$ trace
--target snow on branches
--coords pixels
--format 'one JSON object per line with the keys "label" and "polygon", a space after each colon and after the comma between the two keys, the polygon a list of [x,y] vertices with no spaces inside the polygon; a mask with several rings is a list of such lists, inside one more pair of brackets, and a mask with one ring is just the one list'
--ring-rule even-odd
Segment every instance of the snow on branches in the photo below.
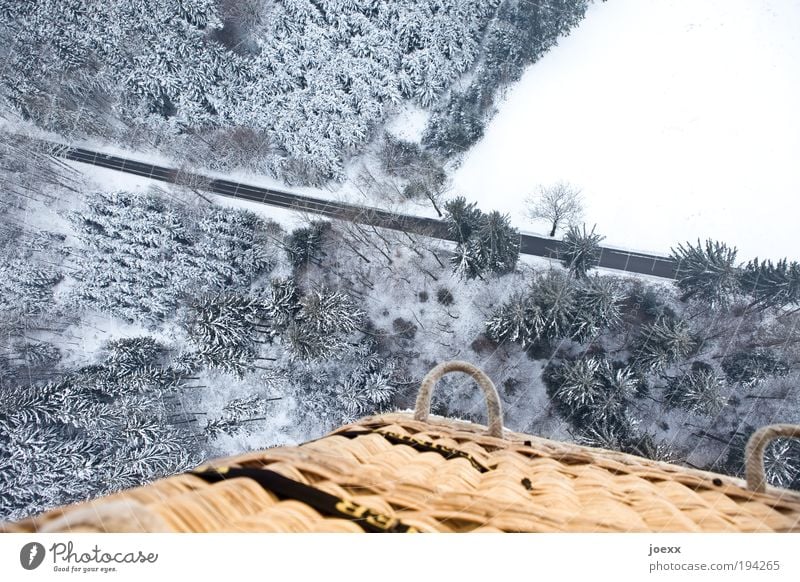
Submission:
{"label": "snow on branches", "polygon": [[615,328],[620,322],[620,306],[622,295],[617,286],[610,278],[600,277],[578,280],[567,277],[563,272],[552,270],[534,275],[525,293],[515,293],[495,311],[486,323],[487,336],[497,341],[510,341],[519,343],[524,347],[542,345],[560,338],[568,338],[583,341],[592,340],[601,330]]}
{"label": "snow on branches", "polygon": [[171,315],[187,293],[195,294],[227,288],[244,288],[275,265],[277,251],[268,242],[270,232],[277,232],[279,227],[248,212],[214,207],[193,211],[152,195],[141,195],[125,192],[97,193],[90,197],[85,210],[67,215],[85,248],[79,250],[73,276],[78,280],[72,292],[76,306],[106,312],[132,322],[142,320],[155,325]]}
{"label": "snow on branches", "polygon": [[150,337],[116,340],[107,346],[107,356],[101,363],[58,376],[45,383],[4,383],[0,389],[0,466],[0,515],[4,519],[18,519],[53,507],[87,499],[187,469],[200,461],[198,442],[181,410],[176,408],[174,400],[186,381],[178,372],[162,363],[163,347]]}
{"label": "snow on branches", "polygon": [[719,412],[728,401],[722,393],[724,383],[711,366],[702,362],[695,362],[691,369],[687,372],[669,380],[665,392],[666,406],[682,408],[690,412],[713,415]]}
{"label": "snow on branches", "polygon": [[586,231],[585,224],[582,231],[573,225],[568,230],[562,242],[559,254],[564,265],[572,275],[578,278],[586,278],[589,270],[598,265],[601,252],[600,243],[604,237],[595,233],[593,228],[591,232]]}
{"label": "snow on branches", "polygon": [[510,225],[508,217],[496,211],[486,214],[479,210],[474,203],[467,203],[463,197],[458,197],[445,204],[446,216],[445,220],[449,231],[457,242],[456,252],[451,261],[456,271],[467,279],[481,278],[488,273],[500,275],[514,271],[519,257],[520,240],[518,231]]}
{"label": "snow on branches", "polygon": [[672,250],[672,257],[677,264],[676,284],[683,293],[682,300],[694,298],[707,302],[713,307],[727,305],[738,290],[738,273],[735,263],[737,248],[730,248],[726,244],[708,239],[703,246],[698,239],[697,246],[687,243]]}

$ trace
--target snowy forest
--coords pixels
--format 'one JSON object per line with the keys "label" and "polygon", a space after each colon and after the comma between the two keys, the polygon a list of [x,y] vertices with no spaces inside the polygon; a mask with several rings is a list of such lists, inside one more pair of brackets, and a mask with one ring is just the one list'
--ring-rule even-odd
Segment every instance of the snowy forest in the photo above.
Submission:
{"label": "snowy forest", "polygon": [[437,0],[382,2],[375,0],[123,0],[109,5],[90,0],[37,0],[29,2],[2,0],[0,7],[0,37],[4,66],[0,75],[0,96],[10,109],[43,128],[71,138],[93,136],[132,146],[157,148],[213,169],[250,166],[292,183],[316,183],[344,177],[344,163],[376,136],[389,113],[405,100],[433,110],[424,143],[444,154],[463,150],[479,138],[498,86],[517,80],[525,66],[538,58],[584,16],[588,0],[543,0],[532,2],[488,0]]}
{"label": "snowy forest", "polygon": [[[779,257],[740,260],[734,241],[677,241],[668,251],[679,266],[674,281],[598,269],[603,229],[564,223],[559,260],[520,256],[520,234],[505,214],[480,207],[446,188],[448,167],[482,135],[500,93],[582,20],[589,0],[435,0],[384,2],[369,0],[121,0],[110,4],[84,0],[0,1],[0,118],[0,435],[0,520],[13,520],[190,469],[210,457],[308,440],[364,415],[412,408],[421,377],[438,362],[457,358],[479,364],[498,384],[509,429],[742,476],[744,443],[755,428],[773,422],[800,422],[800,263]],[[434,208],[453,240],[333,219],[225,204],[195,184],[133,184],[62,161],[32,136],[115,144],[214,172],[250,170],[290,185],[315,186],[354,179],[348,169],[359,159],[368,159],[372,171],[358,175],[357,186],[371,201],[413,199]],[[482,422],[480,395],[468,379],[448,377],[434,394],[433,413]],[[771,484],[800,490],[800,442],[779,440],[767,449],[766,466]],[[418,143],[387,134],[386,119],[404,106],[424,109],[430,115]]]}

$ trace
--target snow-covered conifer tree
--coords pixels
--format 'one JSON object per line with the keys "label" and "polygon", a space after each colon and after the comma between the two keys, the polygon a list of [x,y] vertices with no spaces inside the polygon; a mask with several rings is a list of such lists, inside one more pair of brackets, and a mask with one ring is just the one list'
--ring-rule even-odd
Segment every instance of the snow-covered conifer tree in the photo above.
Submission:
{"label": "snow-covered conifer tree", "polygon": [[739,281],[742,291],[753,297],[752,305],[762,308],[781,307],[800,304],[800,263],[783,259],[773,264],[770,260],[762,261],[755,258],[745,265],[739,277]]}
{"label": "snow-covered conifer tree", "polygon": [[268,309],[263,300],[254,297],[232,293],[225,293],[196,299],[190,304],[181,320],[192,344],[196,346],[195,357],[205,365],[241,375],[249,369],[258,352],[257,345],[262,334],[267,334],[269,330],[265,323],[268,317]]}
{"label": "snow-covered conifer tree", "polygon": [[233,434],[248,429],[249,423],[266,420],[265,414],[269,405],[269,399],[258,395],[252,395],[248,397],[232,399],[224,407],[220,417],[209,420],[203,430],[207,438],[212,439],[222,433]]}
{"label": "snow-covered conifer tree", "polygon": [[304,413],[328,426],[350,422],[362,416],[384,410],[390,406],[397,389],[393,380],[398,363],[393,359],[377,354],[374,343],[368,341],[360,341],[341,354],[341,362],[333,365],[324,361],[296,361],[292,376],[295,396]]}
{"label": "snow-covered conifer tree", "polygon": [[574,280],[557,271],[549,271],[535,276],[524,294],[516,294],[498,308],[486,323],[487,336],[498,341],[516,341],[527,347],[573,335],[575,323],[581,308],[577,302],[577,287]]}
{"label": "snow-covered conifer tree", "polygon": [[330,290],[323,287],[309,292],[300,299],[300,309],[296,316],[296,320],[306,328],[322,335],[335,334],[349,334],[355,332],[364,316],[364,312],[357,308],[353,300],[347,295],[339,291]]}
{"label": "snow-covered conifer tree", "polygon": [[587,232],[584,224],[582,231],[572,224],[568,230],[562,242],[560,256],[565,266],[574,277],[581,279],[585,279],[589,270],[598,264],[601,252],[600,243],[604,237],[595,233],[593,228],[591,232]]}
{"label": "snow-covered conifer tree", "polygon": [[198,218],[186,209],[179,209],[167,201],[152,195],[140,195],[125,192],[99,193],[89,198],[86,210],[68,215],[84,245],[74,273],[77,283],[72,292],[77,306],[107,312],[130,320],[155,324],[171,316],[185,295],[217,291],[223,288],[245,288],[258,276],[270,270],[275,264],[274,252],[267,241],[267,234],[278,227],[248,212],[219,208],[203,210]]}
{"label": "snow-covered conifer tree", "polygon": [[708,364],[694,365],[691,370],[670,380],[665,391],[665,399],[668,406],[681,408],[693,412],[709,415],[717,414],[725,405],[727,400],[722,393],[723,381]]}
{"label": "snow-covered conifer tree", "polygon": [[269,296],[265,303],[265,309],[269,316],[272,329],[283,331],[289,328],[293,323],[300,308],[300,294],[294,282],[291,278],[287,279],[282,279],[278,278],[271,281]]}
{"label": "snow-covered conifer tree", "polygon": [[496,341],[501,342],[507,341],[520,343],[524,348],[533,345],[543,337],[546,325],[544,316],[540,307],[527,294],[517,293],[511,297],[498,308],[486,323],[486,330],[487,336]]}
{"label": "snow-covered conifer tree", "polygon": [[461,243],[466,243],[479,228],[482,215],[482,213],[477,207],[476,202],[468,203],[464,197],[460,196],[449,201],[445,204],[446,216],[445,220],[448,226],[448,230],[456,242]]}
{"label": "snow-covered conifer tree", "polygon": [[621,316],[620,307],[623,299],[623,295],[615,278],[596,276],[582,282],[577,291],[577,298],[576,303],[578,308],[573,325],[572,336],[579,341],[585,341],[595,338],[601,331],[618,327],[621,322]]}
{"label": "snow-covered conifer tree", "polygon": [[573,280],[565,276],[562,272],[551,270],[536,276],[529,286],[528,293],[531,298],[540,308],[546,324],[543,331],[545,338],[552,339],[569,336],[579,307],[576,302],[577,298],[577,288]]}
{"label": "snow-covered conifer tree", "polygon": [[698,342],[688,323],[681,319],[662,317],[653,323],[642,326],[634,350],[633,362],[636,367],[654,371],[662,371],[670,364],[674,363],[690,355],[697,346]]}
{"label": "snow-covered conifer tree", "polygon": [[481,213],[474,203],[467,203],[463,197],[458,197],[445,204],[446,216],[445,220],[451,235],[458,242],[456,252],[451,261],[456,271],[468,279],[480,278],[487,272],[503,274],[513,271],[516,267],[519,254],[519,232],[510,226],[508,217],[494,211],[488,214]]}
{"label": "snow-covered conifer tree", "polygon": [[0,314],[4,313],[13,317],[19,317],[39,314],[48,311],[52,304],[53,288],[61,278],[60,274],[47,266],[21,260],[9,260],[0,260]]}
{"label": "snow-covered conifer tree", "polygon": [[721,368],[730,382],[739,383],[747,387],[751,387],[771,376],[784,376],[790,371],[790,365],[769,349],[755,349],[751,351],[747,350],[737,351],[724,356],[721,361]]}
{"label": "snow-covered conifer tree", "polygon": [[[626,436],[631,427],[627,418],[627,407],[636,390],[637,380],[631,368],[612,363],[606,359],[594,357],[586,357],[556,365],[552,365],[545,375],[548,388],[548,393],[561,413],[579,429],[586,430],[594,427],[602,433],[602,426],[614,432],[622,431]],[[613,427],[621,422],[621,426]]]}
{"label": "snow-covered conifer tree", "polygon": [[62,355],[58,347],[52,343],[39,341],[35,342],[25,342],[17,348],[21,356],[29,366],[53,366],[61,359]]}
{"label": "snow-covered conifer tree", "polygon": [[191,340],[198,345],[217,345],[223,347],[229,347],[242,344],[251,344],[256,334],[257,326],[267,316],[262,300],[249,296],[231,293],[225,293],[200,298],[193,301],[189,306],[185,326]]}
{"label": "snow-covered conifer tree", "polygon": [[672,250],[672,257],[677,263],[677,273],[676,284],[683,293],[682,300],[693,298],[708,302],[712,307],[727,306],[739,288],[738,270],[735,263],[737,250],[723,243],[709,239],[703,245],[698,238],[697,246],[687,243]]}
{"label": "snow-covered conifer tree", "polygon": [[290,346],[294,354],[301,359],[327,358],[338,356],[346,344],[346,338],[357,330],[365,315],[350,297],[341,292],[328,289],[323,287],[309,292],[300,299],[294,322],[287,331]]}
{"label": "snow-covered conifer tree", "polygon": [[287,236],[284,245],[290,262],[293,266],[298,267],[308,264],[310,262],[319,260],[320,256],[323,252],[323,238],[327,230],[330,230],[330,223],[323,221],[314,221],[307,227],[297,228]]}
{"label": "snow-covered conifer tree", "polygon": [[483,216],[475,236],[478,241],[483,264],[485,269],[496,274],[505,274],[513,271],[516,267],[519,256],[520,239],[518,231],[510,225],[508,215],[503,215],[495,210]]}

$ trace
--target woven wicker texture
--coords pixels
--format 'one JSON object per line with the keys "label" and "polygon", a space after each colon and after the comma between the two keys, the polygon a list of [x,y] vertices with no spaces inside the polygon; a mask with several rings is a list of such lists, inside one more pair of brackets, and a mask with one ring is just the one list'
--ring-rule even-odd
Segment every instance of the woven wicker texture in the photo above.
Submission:
{"label": "woven wicker texture", "polygon": [[[208,465],[223,472],[205,469],[203,475],[217,475],[217,483],[195,474],[180,475],[88,503],[62,508],[1,529],[20,532],[89,531],[124,532],[360,532],[366,520],[376,522],[381,530],[388,523],[423,532],[781,532],[800,531],[800,493],[767,487],[763,492],[750,491],[743,480],[640,458],[635,456],[504,431],[503,438],[486,434],[488,427],[426,415],[425,423],[408,414],[390,414],[366,418],[317,440],[295,447],[281,447],[214,461]],[[229,476],[238,469],[265,469],[339,500],[348,515],[331,515],[296,497],[290,499],[247,477]],[[766,440],[787,434],[779,430],[766,435]]]}

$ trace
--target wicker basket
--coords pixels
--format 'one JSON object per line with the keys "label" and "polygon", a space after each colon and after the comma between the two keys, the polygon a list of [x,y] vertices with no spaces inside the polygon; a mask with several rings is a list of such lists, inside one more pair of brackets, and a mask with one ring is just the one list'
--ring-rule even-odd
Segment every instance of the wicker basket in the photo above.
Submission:
{"label": "wicker basket", "polygon": [[[499,398],[489,378],[468,363],[452,362],[437,366],[424,378],[414,414],[389,414],[365,418],[317,440],[294,447],[281,447],[218,460],[194,471],[100,499],[51,511],[23,522],[1,526],[0,530],[15,532],[381,532],[781,532],[800,531],[800,493],[766,487],[763,476],[762,451],[773,437],[800,436],[800,427],[777,425],[758,431],[747,446],[747,482],[727,476],[685,468],[612,451],[568,444],[503,430]],[[489,411],[489,427],[428,416],[431,395],[436,380],[451,370],[471,373],[485,393]]]}

